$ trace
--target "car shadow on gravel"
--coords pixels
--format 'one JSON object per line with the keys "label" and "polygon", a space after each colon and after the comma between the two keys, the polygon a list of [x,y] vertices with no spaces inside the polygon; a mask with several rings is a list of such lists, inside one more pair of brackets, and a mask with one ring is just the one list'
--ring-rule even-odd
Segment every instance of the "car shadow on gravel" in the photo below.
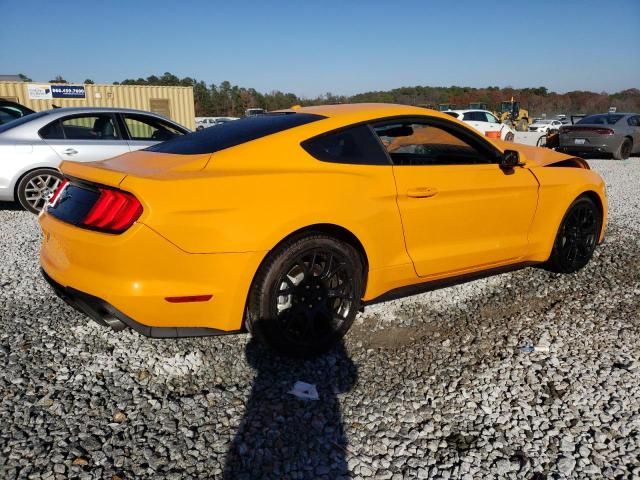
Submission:
{"label": "car shadow on gravel", "polygon": [[4,210],[5,211],[17,211],[24,210],[22,206],[17,202],[8,202],[0,201],[0,211]]}
{"label": "car shadow on gravel", "polygon": [[[246,348],[246,359],[256,373],[243,419],[232,442],[225,461],[223,479],[289,478],[306,479],[327,479],[350,478],[346,457],[348,450],[338,395],[350,391],[355,385],[357,378],[357,368],[347,354],[342,342],[330,352],[316,359],[303,362],[276,356],[252,337]],[[319,400],[302,400],[288,393],[297,380],[316,385]]]}

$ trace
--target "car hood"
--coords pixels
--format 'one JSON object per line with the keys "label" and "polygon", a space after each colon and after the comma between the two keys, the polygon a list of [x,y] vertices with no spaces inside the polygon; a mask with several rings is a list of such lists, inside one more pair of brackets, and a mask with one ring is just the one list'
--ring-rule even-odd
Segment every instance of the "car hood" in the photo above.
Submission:
{"label": "car hood", "polygon": [[509,142],[494,140],[494,143],[502,150],[514,150],[518,151],[526,166],[530,168],[541,167],[552,165],[570,160],[581,168],[589,169],[588,163],[584,160],[571,155],[564,154],[550,149],[513,143]]}
{"label": "car hood", "polygon": [[194,155],[179,155],[142,151],[135,151],[105,160],[84,163],[65,161],[61,163],[60,168],[65,175],[110,186],[119,186],[128,175],[144,178],[164,179],[169,177],[174,178],[191,175],[204,169],[212,154]]}

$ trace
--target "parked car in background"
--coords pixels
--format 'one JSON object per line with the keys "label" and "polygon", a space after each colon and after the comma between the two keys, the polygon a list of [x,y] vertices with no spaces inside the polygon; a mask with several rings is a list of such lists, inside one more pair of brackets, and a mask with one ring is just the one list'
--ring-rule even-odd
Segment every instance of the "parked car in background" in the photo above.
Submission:
{"label": "parked car in background", "polygon": [[559,151],[575,154],[604,153],[613,155],[613,159],[626,159],[633,154],[640,153],[640,114],[634,113],[605,113],[586,116],[573,125],[566,125],[561,127],[560,132]]}
{"label": "parked car in background", "polygon": [[551,130],[559,130],[563,123],[559,120],[552,120],[546,119],[548,120],[538,120],[529,126],[529,132],[547,133]]}
{"label": "parked car in background", "polygon": [[245,117],[249,117],[266,114],[266,110],[262,108],[249,108],[245,110]]}
{"label": "parked car in background", "polygon": [[0,126],[21,117],[31,114],[35,112],[29,108],[16,102],[4,99],[0,99]]}
{"label": "parked car in background", "polygon": [[190,132],[187,128],[156,114],[137,110],[108,108],[58,108],[27,115],[0,126],[0,201],[19,201],[24,208],[35,213],[39,212],[57,188],[62,177],[57,166],[64,160],[83,162],[101,160],[144,148]]}
{"label": "parked car in background", "polygon": [[328,350],[346,333],[362,305],[538,263],[558,273],[573,273],[586,265],[605,232],[607,205],[603,180],[584,160],[548,150],[492,139],[442,113],[418,107],[382,104],[345,104],[301,108],[243,119],[101,162],[84,163],[64,162],[61,168],[68,180],[39,218],[43,233],[40,261],[46,278],[62,298],[107,328],[131,328],[150,337],[179,337],[249,332],[281,353],[308,357]]}
{"label": "parked car in background", "polygon": [[468,124],[486,136],[497,138],[508,141],[513,141],[515,135],[515,131],[507,125],[499,121],[492,112],[485,110],[448,110],[443,112]]}
{"label": "parked car in background", "polygon": [[200,130],[214,126],[220,125],[230,121],[234,121],[240,119],[237,117],[196,117],[196,130]]}

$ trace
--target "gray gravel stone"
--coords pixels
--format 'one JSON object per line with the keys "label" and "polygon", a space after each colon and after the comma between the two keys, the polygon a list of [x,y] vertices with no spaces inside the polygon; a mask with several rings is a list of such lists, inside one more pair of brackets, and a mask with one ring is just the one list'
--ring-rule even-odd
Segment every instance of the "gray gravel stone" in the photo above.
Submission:
{"label": "gray gravel stone", "polygon": [[[640,415],[640,360],[637,342],[640,331],[640,158],[624,161],[589,161],[607,182],[610,212],[606,240],[585,269],[572,275],[554,275],[536,267],[368,307],[356,320],[342,347],[319,359],[303,362],[272,357],[247,336],[152,341],[131,331],[111,332],[91,322],[54,296],[38,272],[39,231],[36,217],[15,209],[0,209],[0,393],[0,471],[3,478],[247,478],[392,478],[534,478],[535,472],[574,478],[633,478],[640,475],[637,432]],[[319,402],[300,402],[286,393],[298,379],[318,385]],[[518,347],[527,344],[549,347],[549,352],[521,353]]]}

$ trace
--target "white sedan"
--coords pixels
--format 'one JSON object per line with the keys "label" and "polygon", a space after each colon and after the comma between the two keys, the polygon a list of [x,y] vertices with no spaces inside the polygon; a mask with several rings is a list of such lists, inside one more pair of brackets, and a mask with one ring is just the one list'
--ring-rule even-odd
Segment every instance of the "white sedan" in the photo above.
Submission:
{"label": "white sedan", "polygon": [[538,120],[529,126],[529,131],[531,132],[548,133],[549,130],[559,130],[563,123],[559,120]]}
{"label": "white sedan", "polygon": [[486,110],[450,110],[443,112],[466,123],[488,137],[499,138],[508,141],[514,141],[515,131],[507,125],[502,123],[490,112]]}

